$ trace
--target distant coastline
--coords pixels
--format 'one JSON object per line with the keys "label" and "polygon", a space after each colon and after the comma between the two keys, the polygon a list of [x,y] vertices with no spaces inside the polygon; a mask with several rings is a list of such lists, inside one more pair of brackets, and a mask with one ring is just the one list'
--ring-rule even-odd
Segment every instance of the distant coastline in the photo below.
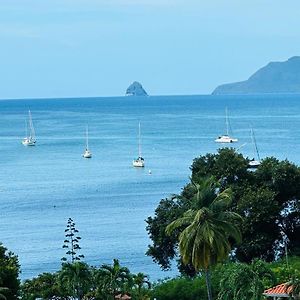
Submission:
{"label": "distant coastline", "polygon": [[241,95],[254,94],[291,94],[300,93],[300,56],[295,56],[283,62],[271,62],[257,71],[247,80],[239,82],[224,84],[217,87],[212,93],[214,95],[232,95],[237,94]]}

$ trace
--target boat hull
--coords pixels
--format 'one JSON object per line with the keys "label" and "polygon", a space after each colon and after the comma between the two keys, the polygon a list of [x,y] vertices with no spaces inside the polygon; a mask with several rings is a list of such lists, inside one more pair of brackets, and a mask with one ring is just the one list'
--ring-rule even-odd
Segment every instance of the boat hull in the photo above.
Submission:
{"label": "boat hull", "polygon": [[86,150],[83,154],[82,156],[85,158],[92,158],[92,153],[88,150]]}
{"label": "boat hull", "polygon": [[216,140],[215,138],[215,142],[220,143],[231,143],[238,142],[238,139],[230,137],[231,136],[222,136],[218,137]]}
{"label": "boat hull", "polygon": [[22,142],[23,145],[26,146],[35,146],[36,145],[36,141],[28,139],[24,139]]}
{"label": "boat hull", "polygon": [[259,161],[253,160],[249,162],[248,167],[248,168],[253,169],[255,169],[259,167],[260,163]]}
{"label": "boat hull", "polygon": [[132,161],[134,162],[132,163],[134,167],[144,167],[145,166],[144,159],[137,159]]}

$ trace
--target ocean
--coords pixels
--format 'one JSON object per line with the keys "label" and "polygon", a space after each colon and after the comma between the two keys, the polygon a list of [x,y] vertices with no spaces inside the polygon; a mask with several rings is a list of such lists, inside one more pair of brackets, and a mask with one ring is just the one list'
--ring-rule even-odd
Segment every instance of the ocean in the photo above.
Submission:
{"label": "ocean", "polygon": [[[273,156],[300,164],[300,95],[215,96],[168,96],[62,99],[0,100],[0,136],[1,144],[0,169],[0,199],[1,215],[0,222],[1,242],[19,256],[23,279],[31,278],[43,272],[52,272],[59,269],[64,252],[63,248],[64,232],[68,217],[73,218],[82,239],[80,243],[86,262],[97,267],[116,258],[133,272],[145,272],[152,280],[177,275],[176,268],[164,273],[145,253],[150,242],[145,229],[145,219],[152,214],[161,199],[180,192],[182,187],[189,181],[190,166],[194,158],[209,152],[215,153],[220,145],[213,141],[219,135],[225,133],[225,108],[228,108],[230,122],[234,137],[238,138],[239,142],[231,145],[250,158],[255,156],[249,128],[253,127],[261,158]],[[37,137],[37,147],[25,147],[20,143],[25,134],[24,124],[30,108]],[[132,168],[132,160],[138,155],[138,125],[141,121],[142,151],[146,167],[142,169]],[[89,125],[89,144],[94,157],[90,160],[81,158],[85,145],[85,126]]]}

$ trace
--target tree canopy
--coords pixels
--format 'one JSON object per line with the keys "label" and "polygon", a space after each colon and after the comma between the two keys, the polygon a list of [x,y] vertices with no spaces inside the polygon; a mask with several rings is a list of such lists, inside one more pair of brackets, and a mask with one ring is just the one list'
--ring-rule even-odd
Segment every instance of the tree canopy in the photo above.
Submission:
{"label": "tree canopy", "polygon": [[15,300],[18,298],[18,294],[20,285],[19,275],[20,271],[20,267],[17,256],[10,251],[8,251],[0,242],[0,279],[1,295],[5,297],[6,300]]}
{"label": "tree canopy", "polygon": [[[233,195],[233,199],[230,209],[243,217],[241,228],[243,242],[239,245],[233,243],[234,250],[234,258],[242,262],[250,262],[254,259],[263,259],[269,262],[283,255],[285,243],[291,256],[300,252],[300,168],[287,160],[281,161],[273,157],[264,159],[256,171],[248,170],[249,160],[231,148],[222,148],[215,154],[207,154],[194,159],[191,169],[192,174],[189,183],[184,187],[179,195],[174,195],[169,198],[161,200],[153,216],[147,219],[147,230],[152,242],[148,249],[147,254],[164,269],[168,269],[176,256],[178,244],[178,232],[174,231],[172,235],[167,235],[165,231],[168,224],[179,218],[186,211],[192,208],[192,200],[197,192],[193,186],[208,177],[214,177],[219,184],[220,192],[230,188]],[[179,264],[180,270],[189,271],[182,267],[181,260],[179,257]]]}

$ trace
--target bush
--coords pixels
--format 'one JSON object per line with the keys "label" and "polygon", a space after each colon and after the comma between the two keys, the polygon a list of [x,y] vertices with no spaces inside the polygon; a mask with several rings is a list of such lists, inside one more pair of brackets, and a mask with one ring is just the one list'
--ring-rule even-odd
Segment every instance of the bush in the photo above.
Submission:
{"label": "bush", "polygon": [[160,281],[154,285],[152,293],[152,298],[156,298],[158,300],[172,300],[176,299],[185,300],[204,300],[207,296],[206,290],[205,281],[204,277],[198,277],[194,279],[183,277],[179,277],[177,278]]}

